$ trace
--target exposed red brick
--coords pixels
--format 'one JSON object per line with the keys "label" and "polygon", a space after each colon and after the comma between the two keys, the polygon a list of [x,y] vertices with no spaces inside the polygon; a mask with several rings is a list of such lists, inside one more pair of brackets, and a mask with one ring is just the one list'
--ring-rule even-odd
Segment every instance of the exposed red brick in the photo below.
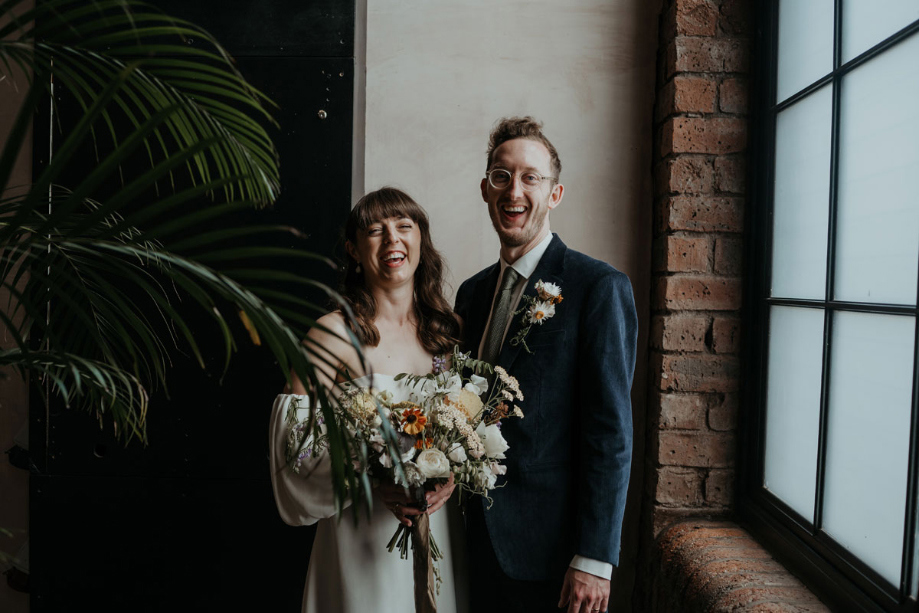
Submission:
{"label": "exposed red brick", "polygon": [[724,154],[742,151],[746,148],[748,123],[741,118],[727,117],[685,117],[680,116],[667,119],[662,126],[660,139],[661,157],[676,153],[695,153]]}
{"label": "exposed red brick", "polygon": [[665,429],[700,430],[705,427],[708,407],[706,400],[706,396],[698,394],[675,393],[677,394],[659,394],[660,413],[659,424],[660,428]]}
{"label": "exposed red brick", "polygon": [[719,89],[719,107],[722,112],[736,114],[745,114],[749,112],[749,83],[747,79],[743,78],[728,78],[723,81]]}
{"label": "exposed red brick", "polygon": [[821,603],[816,603],[808,605],[802,605],[789,603],[785,602],[781,603],[771,602],[757,602],[743,607],[743,613],[829,613],[829,609]]}
{"label": "exposed red brick", "polygon": [[715,431],[726,431],[735,430],[737,425],[738,404],[738,394],[734,393],[717,395],[718,400],[711,402],[708,412],[708,424],[711,429]]}
{"label": "exposed red brick", "polygon": [[[753,0],[663,0],[659,34],[654,143],[654,220],[652,308],[657,314],[651,321],[649,366],[652,391],[649,401],[644,526],[650,526],[649,539],[677,520],[725,517],[732,513],[739,389],[739,311],[742,305],[744,203],[749,125],[749,82],[751,61]],[[667,547],[663,532],[660,551],[644,543],[641,552],[659,551],[661,568],[653,568],[644,552],[639,591],[644,597],[637,608],[654,613],[708,613],[714,600],[743,587],[800,589],[800,584],[750,538],[731,523],[708,523]]]}
{"label": "exposed red brick", "polygon": [[[658,38],[658,46],[662,48],[676,37],[676,3],[668,0],[664,2],[660,15]],[[658,74],[662,73],[659,67],[658,69]]]}
{"label": "exposed red brick", "polygon": [[741,273],[743,269],[743,241],[738,237],[729,237],[719,237],[716,242],[715,251],[714,269],[716,273],[727,275],[737,275]]}
{"label": "exposed red brick", "polygon": [[[829,613],[827,609],[794,577],[771,557],[760,545],[732,523],[696,519],[670,526],[661,532],[657,542],[657,568],[651,568],[656,605],[650,610],[663,613],[675,610],[696,613],[715,611],[747,612],[752,610],[802,613],[809,610],[818,613]],[[671,517],[678,518],[685,510],[659,509],[655,522]],[[754,608],[760,604],[788,605],[796,608]]]}
{"label": "exposed red brick", "polygon": [[790,604],[811,604],[820,605],[819,601],[807,588],[783,587],[744,587],[726,593],[713,603],[710,610],[714,613],[731,613],[742,610],[754,603],[761,602],[786,602]]}
{"label": "exposed red brick", "polygon": [[677,275],[658,280],[657,300],[656,305],[669,310],[737,310],[741,304],[741,286],[740,279],[734,278],[707,276],[693,276]]}
{"label": "exposed red brick", "polygon": [[704,565],[700,565],[699,572],[703,572],[709,576],[714,576],[723,575],[734,576],[743,573],[755,573],[760,575],[771,574],[782,574],[786,575],[785,582],[793,584],[797,582],[794,578],[788,575],[787,569],[778,562],[770,558],[752,560],[748,559],[742,560],[732,559],[715,561]]}
{"label": "exposed red brick", "polygon": [[741,561],[737,560],[737,565],[741,569],[731,574],[710,574],[708,571],[712,564],[705,565],[687,579],[688,586],[684,594],[687,602],[707,610],[723,596],[738,589],[754,586],[765,588],[795,588],[799,589],[804,586],[792,576],[787,573],[761,573],[746,571],[747,560]]}
{"label": "exposed red brick", "polygon": [[739,390],[739,362],[734,356],[716,356],[704,354],[692,354],[672,355],[666,354],[660,356],[660,390],[665,391],[708,392],[729,392]]}
{"label": "exposed red brick", "polygon": [[743,228],[743,199],[733,197],[684,196],[672,196],[661,201],[658,228],[659,232],[669,231],[718,232],[741,232]]}
{"label": "exposed red brick", "polygon": [[700,470],[680,467],[663,467],[658,473],[658,481],[654,499],[659,503],[678,506],[700,506],[704,501],[703,489],[704,477]]}
{"label": "exposed red brick", "polygon": [[720,4],[720,10],[719,31],[729,36],[734,35],[753,35],[753,3],[749,0],[722,0]]}
{"label": "exposed red brick", "polygon": [[655,240],[654,269],[658,271],[683,272],[710,272],[712,264],[713,241],[708,237],[695,235],[687,237],[664,236]]}
{"label": "exposed red brick", "polygon": [[[677,508],[655,506],[652,511],[652,537],[656,538],[664,531],[675,525],[680,525],[681,522],[714,521],[728,518],[728,513],[724,508],[710,509],[701,509],[697,507]],[[669,611],[675,609],[666,609],[662,611]]]}
{"label": "exposed red brick", "polygon": [[676,33],[682,35],[713,36],[717,31],[720,17],[718,7],[710,0],[677,0],[675,13]]}
{"label": "exposed red brick", "polygon": [[745,192],[746,178],[746,161],[744,157],[736,155],[714,158],[714,182],[715,190],[719,192],[738,194],[742,194]]}
{"label": "exposed red brick", "polygon": [[714,169],[712,161],[706,156],[700,155],[681,155],[681,156],[669,159],[658,165],[656,171],[655,186],[658,194],[674,193],[693,194],[712,193],[714,185]]}
{"label": "exposed red brick", "polygon": [[717,317],[713,320],[712,329],[712,350],[718,353],[735,353],[739,350],[740,330],[740,319],[733,317]]}
{"label": "exposed red brick", "polygon": [[674,74],[685,72],[732,73],[737,72],[748,73],[750,68],[750,52],[751,44],[749,40],[737,38],[717,38],[678,36],[669,43],[664,58],[664,79],[670,79]]}
{"label": "exposed red brick", "polygon": [[652,319],[651,333],[650,338],[653,347],[670,351],[703,351],[705,347],[705,339],[709,325],[708,317],[692,316],[658,316]]}
{"label": "exposed red brick", "polygon": [[712,469],[709,473],[705,481],[705,502],[710,505],[721,505],[726,506],[732,504],[734,493],[734,483],[735,475],[734,470],[728,469]]}
{"label": "exposed red brick", "polygon": [[723,544],[724,539],[749,538],[748,532],[729,522],[703,521],[691,521],[680,524],[661,536],[660,548],[665,554],[682,555],[689,551],[699,550]]}
{"label": "exposed red brick", "polygon": [[656,107],[656,119],[661,120],[667,116],[676,113],[713,113],[716,109],[717,83],[710,77],[677,75],[659,92]]}
{"label": "exposed red brick", "polygon": [[661,465],[670,466],[709,468],[714,467],[725,467],[732,466],[734,462],[736,442],[734,435],[723,433],[690,432],[684,431],[663,431],[660,435],[660,446],[658,460]]}

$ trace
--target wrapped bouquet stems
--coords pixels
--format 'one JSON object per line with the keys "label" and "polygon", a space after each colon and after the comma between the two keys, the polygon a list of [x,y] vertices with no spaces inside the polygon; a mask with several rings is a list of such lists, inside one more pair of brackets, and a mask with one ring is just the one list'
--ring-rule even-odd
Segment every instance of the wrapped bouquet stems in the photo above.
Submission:
{"label": "wrapped bouquet stems", "polygon": [[437,609],[436,604],[434,568],[434,564],[431,547],[431,535],[429,525],[429,517],[426,513],[415,517],[411,530],[413,557],[415,613],[436,613]]}

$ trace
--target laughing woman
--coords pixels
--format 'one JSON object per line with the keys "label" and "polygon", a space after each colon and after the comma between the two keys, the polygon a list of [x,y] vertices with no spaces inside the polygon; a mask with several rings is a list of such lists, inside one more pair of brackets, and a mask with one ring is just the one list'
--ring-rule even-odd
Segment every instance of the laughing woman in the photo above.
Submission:
{"label": "laughing woman", "polygon": [[[368,371],[362,370],[358,354],[346,340],[349,325],[340,310],[323,316],[308,337],[341,361],[335,369],[326,368],[320,378],[330,391],[346,379],[355,385],[390,391],[398,401],[410,393],[404,381],[394,381],[396,373],[431,373],[435,356],[451,353],[459,335],[459,326],[443,293],[443,261],[432,243],[427,215],[407,194],[391,187],[366,194],[351,211],[345,230],[348,260],[341,293],[357,317],[357,325],[350,329],[362,343]],[[413,507],[401,488],[381,485],[374,490],[373,513],[369,523],[363,518],[357,527],[349,520],[338,521],[331,484],[331,467],[327,454],[306,477],[291,472],[286,465],[287,426],[285,416],[292,394],[307,402],[307,388],[297,379],[275,402],[271,423],[271,474],[276,503],[283,520],[290,525],[318,524],[304,590],[303,611],[311,613],[365,613],[414,610],[412,559],[404,560],[385,548],[396,527],[393,517],[408,526],[421,511]],[[437,601],[439,613],[454,613],[457,608],[447,511],[438,512],[453,492],[452,477],[448,485],[428,493],[430,528],[444,555],[439,567],[443,581]]]}

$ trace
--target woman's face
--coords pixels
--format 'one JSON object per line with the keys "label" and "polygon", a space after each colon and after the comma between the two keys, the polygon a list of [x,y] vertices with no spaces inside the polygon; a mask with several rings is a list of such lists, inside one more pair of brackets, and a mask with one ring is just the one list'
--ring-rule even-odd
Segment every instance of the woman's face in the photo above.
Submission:
{"label": "woman's face", "polygon": [[421,232],[417,224],[411,218],[397,218],[393,217],[373,223],[364,230],[358,230],[355,243],[349,243],[348,251],[360,264],[368,287],[380,286],[385,287],[398,286],[412,281],[420,260],[421,252]]}

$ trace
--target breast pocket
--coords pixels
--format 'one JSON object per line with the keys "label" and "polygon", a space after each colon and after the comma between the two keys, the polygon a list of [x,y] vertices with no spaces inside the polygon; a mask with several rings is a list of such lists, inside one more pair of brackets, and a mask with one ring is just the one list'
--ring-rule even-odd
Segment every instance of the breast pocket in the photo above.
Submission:
{"label": "breast pocket", "polygon": [[555,330],[534,330],[525,339],[528,347],[532,350],[536,347],[544,347],[559,346],[565,343],[565,330],[559,329]]}

